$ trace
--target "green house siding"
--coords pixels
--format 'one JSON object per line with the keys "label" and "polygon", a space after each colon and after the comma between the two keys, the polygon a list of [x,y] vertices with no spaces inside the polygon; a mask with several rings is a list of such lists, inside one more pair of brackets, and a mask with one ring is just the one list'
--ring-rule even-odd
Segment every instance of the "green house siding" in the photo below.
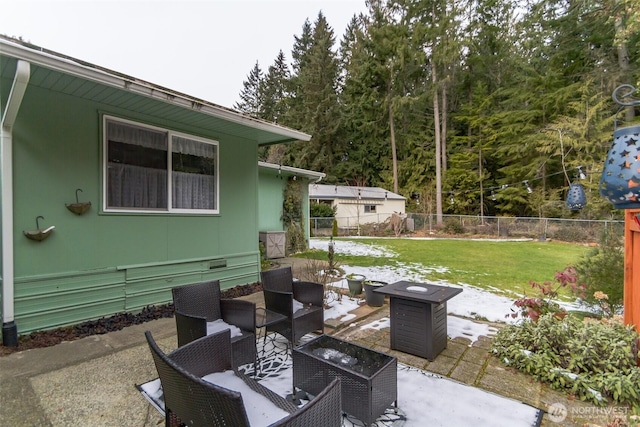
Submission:
{"label": "green house siding", "polygon": [[[294,176],[291,172],[282,171],[278,174],[278,170],[267,168],[260,168],[259,173],[259,190],[258,201],[260,209],[259,218],[259,231],[281,231],[285,230],[282,219],[284,196],[284,191],[289,177]],[[309,228],[309,196],[308,194],[309,178],[295,175],[301,182],[301,190],[302,210],[304,217],[302,226],[304,230],[307,241],[310,239]]]}
{"label": "green house siding", "polygon": [[259,231],[283,231],[284,227],[282,219],[283,201],[283,194],[287,181],[287,177],[280,174],[274,170],[261,168],[259,172],[259,196],[258,201],[260,207],[259,226]]}
{"label": "green house siding", "polygon": [[[12,151],[11,156],[0,156],[0,174],[6,174],[0,188],[4,203],[0,208],[2,244],[1,283],[3,345],[15,345],[18,334],[86,321],[125,311],[138,311],[148,305],[164,304],[171,301],[171,287],[207,280],[220,280],[222,289],[257,281],[259,277],[260,257],[258,246],[261,213],[258,208],[259,181],[257,146],[310,140],[311,135],[249,117],[218,105],[8,37],[0,35],[0,111],[4,125],[0,137],[0,153]],[[216,143],[218,205],[206,212],[182,209],[186,213],[105,211],[103,185],[104,115],[178,134],[182,137]],[[40,228],[56,227],[47,239],[39,242],[28,239],[22,232],[36,229],[38,216]],[[76,193],[80,202],[91,202],[91,209],[79,217],[64,206],[76,202]],[[274,225],[279,222],[282,193],[279,189],[280,204]],[[196,151],[183,154],[200,157]],[[206,175],[212,176],[211,161]]]}
{"label": "green house siding", "polygon": [[[256,142],[149,117],[128,110],[115,108],[32,86],[28,86],[13,132],[14,176],[14,213],[15,317],[19,333],[74,323],[123,311],[138,310],[149,304],[161,304],[171,301],[170,287],[211,279],[220,279],[223,288],[257,281],[259,272],[258,229],[257,146]],[[102,114],[119,117],[219,141],[220,169],[220,214],[214,215],[103,213],[102,208]],[[36,229],[36,216],[42,216],[40,227],[56,226],[53,233],[46,241],[38,242],[27,239],[22,231]],[[81,217],[66,210],[65,204],[75,202],[77,188],[83,189],[78,194],[79,200],[92,202],[91,209]],[[2,93],[8,90],[8,82],[2,81]]]}

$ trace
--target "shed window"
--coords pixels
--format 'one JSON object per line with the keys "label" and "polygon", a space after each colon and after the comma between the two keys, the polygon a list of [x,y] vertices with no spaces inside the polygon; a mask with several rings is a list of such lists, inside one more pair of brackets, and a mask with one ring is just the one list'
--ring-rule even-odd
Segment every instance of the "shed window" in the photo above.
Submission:
{"label": "shed window", "polygon": [[217,142],[112,118],[105,118],[105,211],[131,211],[195,213],[218,213],[218,147]]}
{"label": "shed window", "polygon": [[376,213],[376,205],[364,205],[364,212],[367,213]]}

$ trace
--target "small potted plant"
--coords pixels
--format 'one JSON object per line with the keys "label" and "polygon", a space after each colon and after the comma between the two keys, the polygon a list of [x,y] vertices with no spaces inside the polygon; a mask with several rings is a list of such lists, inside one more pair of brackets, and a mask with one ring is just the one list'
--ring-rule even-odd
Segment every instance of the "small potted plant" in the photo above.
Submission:
{"label": "small potted plant", "polygon": [[364,275],[352,273],[346,276],[347,284],[348,282],[349,292],[352,297],[358,294],[361,294],[363,290],[363,283],[366,279]]}
{"label": "small potted plant", "polygon": [[374,307],[379,307],[383,306],[384,302],[385,295],[374,291],[374,289],[387,285],[388,283],[382,281],[370,280],[365,280],[363,283],[365,293],[365,297],[367,305]]}

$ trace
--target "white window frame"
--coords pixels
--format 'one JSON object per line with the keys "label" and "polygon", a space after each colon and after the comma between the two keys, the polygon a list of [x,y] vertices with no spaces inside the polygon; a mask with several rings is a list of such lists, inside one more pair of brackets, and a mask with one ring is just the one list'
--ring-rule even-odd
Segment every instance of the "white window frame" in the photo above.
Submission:
{"label": "white window frame", "polygon": [[[165,214],[216,215],[220,213],[219,203],[220,195],[220,178],[219,159],[220,153],[218,141],[195,136],[190,134],[176,131],[114,116],[107,115],[103,115],[102,155],[103,199],[103,211],[109,213]],[[153,131],[166,133],[168,138],[167,143],[167,208],[121,208],[108,206],[108,153],[108,135],[107,122],[109,121],[127,124]],[[173,137],[180,137],[185,138],[202,143],[215,146],[214,186],[215,190],[214,201],[215,209],[189,209],[173,208],[172,183],[171,174],[173,173],[172,156],[172,145]]]}

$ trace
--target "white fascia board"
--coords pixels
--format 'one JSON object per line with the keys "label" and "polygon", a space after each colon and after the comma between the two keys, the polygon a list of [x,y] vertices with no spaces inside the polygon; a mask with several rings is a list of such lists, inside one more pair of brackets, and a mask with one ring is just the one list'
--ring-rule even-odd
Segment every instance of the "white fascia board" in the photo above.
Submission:
{"label": "white fascia board", "polygon": [[327,175],[325,173],[319,172],[298,168],[280,165],[259,161],[257,166],[261,167],[286,172],[290,174],[296,175],[307,178],[316,180],[317,183]]}
{"label": "white fascia board", "polygon": [[128,90],[139,94],[203,113],[211,116],[259,130],[265,131],[296,140],[309,141],[312,137],[305,133],[254,118],[206,101],[144,82],[128,76],[112,74],[102,69],[86,66],[75,61],[44,52],[38,51],[0,38],[0,54],[24,60],[35,65],[121,89]]}

